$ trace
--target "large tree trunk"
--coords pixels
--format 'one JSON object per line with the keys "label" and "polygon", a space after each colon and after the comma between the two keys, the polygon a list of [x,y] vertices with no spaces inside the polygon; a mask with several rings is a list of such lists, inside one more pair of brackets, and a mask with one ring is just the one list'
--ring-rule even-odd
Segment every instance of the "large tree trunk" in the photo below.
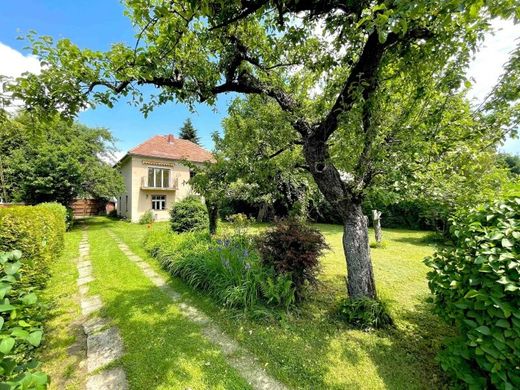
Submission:
{"label": "large tree trunk", "polygon": [[344,223],[344,231],[343,244],[347,267],[347,289],[350,298],[367,297],[376,299],[376,292],[369,247],[367,220],[362,211],[361,204],[362,196],[355,187],[353,178],[343,178],[331,162],[326,142],[315,138],[308,138],[304,144],[304,154],[310,171],[320,190],[329,203],[336,208],[337,213],[341,216]]}
{"label": "large tree trunk", "polygon": [[376,242],[379,246],[381,244],[382,240],[381,218],[381,212],[377,210],[372,210],[373,218],[373,224],[375,235]]}
{"label": "large tree trunk", "polygon": [[359,203],[351,203],[348,208],[346,219],[344,225],[343,246],[347,261],[347,286],[349,297],[354,298],[364,296],[372,298],[376,298],[376,292],[370,254],[367,220]]}

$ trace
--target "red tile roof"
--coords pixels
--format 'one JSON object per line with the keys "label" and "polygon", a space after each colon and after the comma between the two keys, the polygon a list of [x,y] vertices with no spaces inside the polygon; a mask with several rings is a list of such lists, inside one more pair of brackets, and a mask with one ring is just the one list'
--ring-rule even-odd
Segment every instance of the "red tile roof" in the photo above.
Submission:
{"label": "red tile roof", "polygon": [[214,161],[213,154],[196,144],[187,140],[176,138],[171,134],[169,135],[158,135],[151,138],[134,148],[127,153],[130,155],[137,155],[178,160],[186,160],[194,162]]}

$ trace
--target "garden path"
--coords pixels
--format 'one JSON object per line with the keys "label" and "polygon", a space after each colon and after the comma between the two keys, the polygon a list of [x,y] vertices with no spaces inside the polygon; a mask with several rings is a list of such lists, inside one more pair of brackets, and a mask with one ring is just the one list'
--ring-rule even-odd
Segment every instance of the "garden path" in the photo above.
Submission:
{"label": "garden path", "polygon": [[203,334],[209,341],[220,349],[230,366],[234,367],[238,372],[254,389],[265,390],[282,390],[287,388],[284,385],[267,374],[265,370],[259,365],[256,358],[243,348],[238,345],[238,343],[224,333],[211,319],[199,310],[183,301],[181,295],[172,288],[163,277],[156,272],[140,257],[133,253],[127,245],[112,231],[107,229],[106,232],[116,243],[118,247],[129,260],[136,264],[148,279],[159,289],[171,299],[174,304],[178,305],[180,311],[187,319],[200,326]]}
{"label": "garden path", "polygon": [[87,356],[86,365],[89,376],[86,383],[86,390],[127,390],[126,374],[121,367],[112,367],[105,369],[108,365],[113,365],[123,354],[123,344],[117,328],[110,326],[107,320],[96,315],[103,306],[100,295],[89,295],[89,283],[95,280],[92,273],[92,264],[90,260],[90,248],[86,228],[83,232],[79,248],[79,258],[77,263],[78,273],[78,278],[77,282],[79,290],[81,311],[84,318],[83,327],[87,342]]}

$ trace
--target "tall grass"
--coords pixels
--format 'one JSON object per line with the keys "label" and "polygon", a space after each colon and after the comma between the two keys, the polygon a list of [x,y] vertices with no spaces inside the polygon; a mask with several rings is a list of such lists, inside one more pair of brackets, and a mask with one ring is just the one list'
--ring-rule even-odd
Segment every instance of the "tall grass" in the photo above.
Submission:
{"label": "tall grass", "polygon": [[275,276],[273,270],[262,265],[259,255],[254,246],[251,238],[245,235],[234,235],[225,238],[214,240],[206,233],[198,232],[192,232],[179,234],[166,231],[150,231],[145,240],[145,247],[161,264],[164,269],[183,280],[194,289],[202,291],[213,297],[217,302],[225,306],[249,309],[259,305],[288,308],[294,303],[295,299],[294,287],[289,277]]}

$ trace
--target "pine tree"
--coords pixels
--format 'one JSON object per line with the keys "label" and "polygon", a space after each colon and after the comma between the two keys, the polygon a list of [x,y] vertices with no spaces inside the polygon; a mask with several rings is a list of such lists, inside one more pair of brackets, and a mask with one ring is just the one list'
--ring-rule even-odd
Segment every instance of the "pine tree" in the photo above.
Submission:
{"label": "pine tree", "polygon": [[179,138],[183,139],[188,140],[197,144],[199,144],[199,138],[197,134],[197,131],[194,127],[190,119],[188,117],[184,123],[180,130]]}

